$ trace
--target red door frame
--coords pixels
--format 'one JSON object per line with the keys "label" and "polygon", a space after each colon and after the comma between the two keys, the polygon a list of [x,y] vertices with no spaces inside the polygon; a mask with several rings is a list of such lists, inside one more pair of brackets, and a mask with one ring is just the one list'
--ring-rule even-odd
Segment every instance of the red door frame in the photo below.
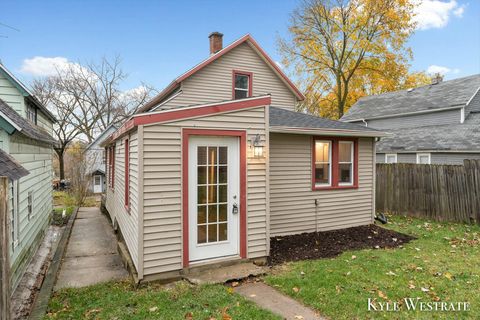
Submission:
{"label": "red door frame", "polygon": [[189,147],[189,137],[193,135],[212,136],[231,136],[240,138],[240,258],[246,258],[247,238],[247,229],[246,225],[247,221],[246,212],[246,170],[247,172],[246,161],[247,157],[246,152],[246,147],[247,141],[246,131],[232,130],[197,129],[183,129],[182,132],[182,215],[183,225],[182,229],[183,239],[183,267],[185,268],[189,266],[189,239],[188,206],[189,202],[188,185],[189,180],[188,175],[189,155],[188,151]]}

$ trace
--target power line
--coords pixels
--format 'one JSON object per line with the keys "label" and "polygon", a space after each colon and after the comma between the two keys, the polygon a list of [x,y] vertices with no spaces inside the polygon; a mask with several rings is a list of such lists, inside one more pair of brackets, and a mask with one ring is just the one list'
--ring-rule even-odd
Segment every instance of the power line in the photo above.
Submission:
{"label": "power line", "polygon": [[9,28],[18,32],[20,32],[20,30],[14,27],[4,23],[0,22],[0,25],[5,27]]}

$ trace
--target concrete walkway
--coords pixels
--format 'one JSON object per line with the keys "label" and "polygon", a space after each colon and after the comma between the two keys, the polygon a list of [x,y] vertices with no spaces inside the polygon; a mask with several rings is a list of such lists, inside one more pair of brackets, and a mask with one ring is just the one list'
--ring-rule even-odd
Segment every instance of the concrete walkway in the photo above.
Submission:
{"label": "concrete walkway", "polygon": [[117,241],[112,229],[111,225],[106,217],[100,213],[99,207],[83,207],[79,209],[66,250],[54,290],[67,287],[81,287],[116,279],[120,279],[128,277],[128,273],[124,267],[121,259],[117,251]]}
{"label": "concrete walkway", "polygon": [[279,292],[266,284],[259,282],[255,282],[251,283],[246,283],[234,289],[235,292],[254,302],[261,307],[281,316],[285,319],[292,320],[320,320],[325,319],[318,315],[317,313],[301,304],[295,300]]}

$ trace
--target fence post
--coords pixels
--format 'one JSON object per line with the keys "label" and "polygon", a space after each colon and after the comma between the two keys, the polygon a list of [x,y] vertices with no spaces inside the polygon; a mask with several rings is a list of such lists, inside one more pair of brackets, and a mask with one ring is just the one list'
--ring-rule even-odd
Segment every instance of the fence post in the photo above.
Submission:
{"label": "fence post", "polygon": [[8,179],[5,177],[0,177],[0,319],[5,320],[10,319],[10,273],[9,250],[9,218],[7,206],[8,204]]}

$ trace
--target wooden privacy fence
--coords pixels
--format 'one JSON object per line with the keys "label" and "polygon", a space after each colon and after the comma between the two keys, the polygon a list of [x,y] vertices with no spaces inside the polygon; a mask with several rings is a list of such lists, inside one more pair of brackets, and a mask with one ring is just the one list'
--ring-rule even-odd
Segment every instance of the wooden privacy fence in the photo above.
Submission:
{"label": "wooden privacy fence", "polygon": [[480,222],[480,160],[465,160],[463,165],[431,165],[409,164],[376,164],[376,212],[386,212],[424,217],[441,221]]}

